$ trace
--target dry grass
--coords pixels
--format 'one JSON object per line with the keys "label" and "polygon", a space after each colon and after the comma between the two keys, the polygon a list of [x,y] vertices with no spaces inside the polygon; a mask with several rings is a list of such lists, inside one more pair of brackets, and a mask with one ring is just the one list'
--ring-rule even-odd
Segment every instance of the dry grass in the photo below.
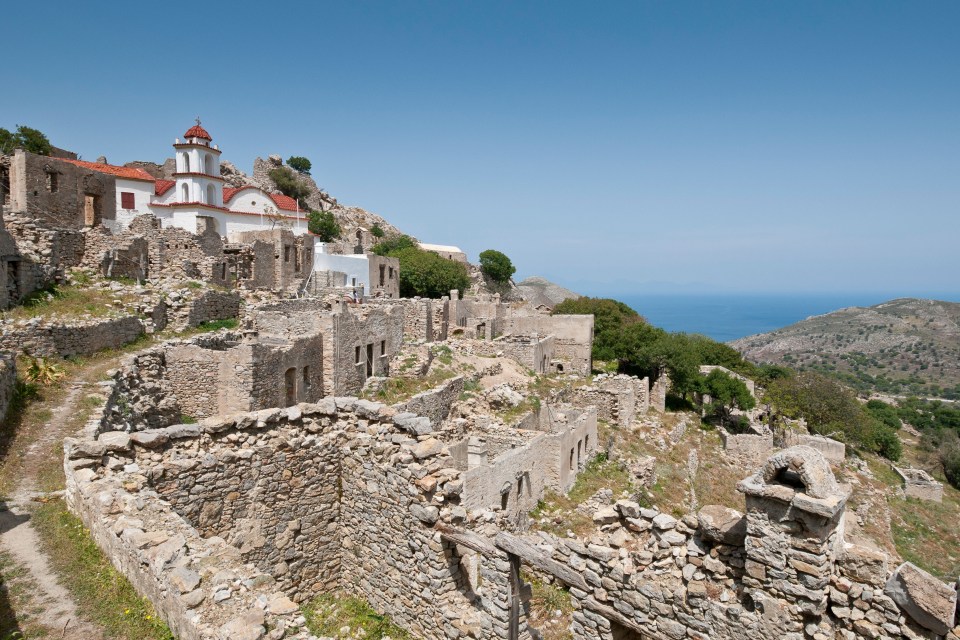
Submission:
{"label": "dry grass", "polygon": [[634,488],[630,474],[620,463],[607,460],[605,454],[600,454],[588,463],[578,475],[573,487],[567,495],[563,495],[548,491],[541,502],[531,514],[533,522],[532,528],[565,537],[568,530],[580,536],[588,535],[595,527],[590,515],[577,512],[576,507],[602,489],[611,489],[615,498],[632,495]]}
{"label": "dry grass", "polygon": [[[412,640],[412,636],[403,629],[394,624],[389,617],[378,614],[366,601],[354,596],[339,593],[321,595],[302,607],[303,614],[307,621],[306,626],[312,634],[323,637],[349,635],[353,637],[361,637],[377,640],[388,637],[394,640]],[[349,631],[346,635],[339,632],[344,627],[349,627]]]}
{"label": "dry grass", "polygon": [[568,590],[556,585],[543,582],[522,572],[521,576],[524,581],[530,583],[532,592],[528,617],[530,625],[539,631],[543,640],[570,640],[573,636],[569,627],[572,622],[573,604]]}
{"label": "dry grass", "polygon": [[6,551],[0,551],[0,640],[11,640],[25,638],[58,638],[61,630],[51,629],[38,621],[44,605],[35,581],[27,569],[18,563]]}
{"label": "dry grass", "polygon": [[115,292],[108,289],[93,288],[85,286],[66,285],[35,292],[26,298],[22,304],[0,314],[1,319],[21,319],[58,317],[71,318],[87,315],[101,317],[112,315],[122,311],[124,307],[137,302],[137,297],[131,293],[123,292]]}
{"label": "dry grass", "polygon": [[371,394],[362,394],[368,399],[391,405],[408,400],[416,394],[432,389],[457,375],[454,371],[445,367],[432,367],[430,372],[425,377],[390,377],[378,392]]}
{"label": "dry grass", "polygon": [[126,578],[115,569],[97,546],[80,520],[68,512],[63,500],[53,500],[40,506],[33,515],[32,522],[40,535],[42,546],[55,570],[60,576],[69,577],[64,583],[72,593],[82,614],[92,622],[103,628],[108,636],[120,640],[174,640],[174,636],[156,613],[148,600],[139,596]]}

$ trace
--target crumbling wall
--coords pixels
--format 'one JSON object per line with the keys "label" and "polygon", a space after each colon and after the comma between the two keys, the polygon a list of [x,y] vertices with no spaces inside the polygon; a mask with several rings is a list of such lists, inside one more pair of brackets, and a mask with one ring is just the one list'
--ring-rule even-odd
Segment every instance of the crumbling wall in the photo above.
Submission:
{"label": "crumbling wall", "polygon": [[0,350],[29,353],[34,356],[51,357],[68,357],[89,355],[108,348],[117,348],[135,340],[145,333],[145,326],[137,316],[128,315],[114,318],[96,318],[72,320],[42,319],[35,322],[9,322],[0,329]]}
{"label": "crumbling wall", "polygon": [[449,416],[453,403],[457,401],[464,389],[464,379],[462,375],[447,381],[435,388],[415,395],[404,403],[396,405],[397,411],[410,413],[429,418],[433,424],[438,426]]}
{"label": "crumbling wall", "polygon": [[764,433],[747,433],[733,434],[721,427],[719,431],[723,447],[726,454],[737,461],[741,466],[748,467],[757,465],[765,459],[774,450],[773,435],[767,428]]}
{"label": "crumbling wall", "polygon": [[11,207],[13,211],[28,215],[44,227],[66,229],[80,229],[115,220],[116,216],[116,180],[113,176],[48,157],[17,149],[10,166]]}
{"label": "crumbling wall", "polygon": [[800,445],[805,445],[819,450],[830,462],[841,463],[845,460],[845,444],[841,442],[822,436],[802,433],[789,429],[784,433],[784,446],[789,447]]}
{"label": "crumbling wall", "polygon": [[[263,637],[267,629],[280,630],[287,639],[306,640],[308,634],[297,625],[298,603],[319,592],[342,590],[361,596],[421,639],[448,639],[451,627],[485,640],[503,636],[510,604],[509,582],[503,569],[489,563],[484,570],[490,572],[485,592],[491,598],[473,599],[466,587],[454,545],[442,542],[431,525],[454,519],[463,482],[450,457],[426,440],[417,441],[395,426],[391,410],[378,404],[343,398],[328,398],[316,403],[128,434],[112,430],[93,437],[104,416],[95,416],[79,438],[65,441],[66,500],[116,566],[142,594],[147,595],[176,636],[187,640],[234,640],[238,637]],[[104,454],[122,464],[104,465]]]}
{"label": "crumbling wall", "polygon": [[527,334],[534,333],[554,336],[554,359],[560,366],[555,368],[558,372],[573,373],[586,376],[592,372],[592,351],[594,320],[593,315],[524,315],[510,314],[502,319],[502,332],[506,334]]}
{"label": "crumbling wall", "polygon": [[942,483],[938,482],[928,473],[921,469],[900,468],[895,466],[893,467],[904,483],[904,495],[922,500],[937,502],[942,502],[943,492],[943,487]]}

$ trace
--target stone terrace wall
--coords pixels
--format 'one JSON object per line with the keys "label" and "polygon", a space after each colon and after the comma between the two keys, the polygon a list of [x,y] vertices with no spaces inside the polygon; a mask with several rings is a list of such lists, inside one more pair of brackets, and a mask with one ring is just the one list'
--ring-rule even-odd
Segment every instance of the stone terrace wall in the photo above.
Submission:
{"label": "stone terrace wall", "polygon": [[16,385],[16,371],[15,360],[12,355],[4,353],[0,353],[0,423],[4,422]]}
{"label": "stone terrace wall", "polygon": [[145,333],[144,323],[137,316],[124,316],[115,318],[98,318],[72,321],[42,320],[7,323],[0,328],[0,350],[28,353],[35,356],[50,357],[63,357],[88,355],[109,348],[117,348],[135,340]]}
{"label": "stone terrace wall", "polygon": [[186,329],[196,327],[206,322],[210,322],[239,317],[242,298],[238,293],[231,291],[222,291],[215,289],[207,289],[184,301],[167,301],[167,324],[173,331],[182,331]]}

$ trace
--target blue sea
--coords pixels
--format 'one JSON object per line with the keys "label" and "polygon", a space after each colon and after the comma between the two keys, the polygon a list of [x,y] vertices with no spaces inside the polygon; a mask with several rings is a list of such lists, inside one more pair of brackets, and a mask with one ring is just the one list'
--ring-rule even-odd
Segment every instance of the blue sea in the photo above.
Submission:
{"label": "blue sea", "polygon": [[723,342],[784,327],[814,315],[819,315],[850,306],[870,306],[900,297],[913,297],[957,301],[959,296],[904,294],[872,294],[858,293],[844,294],[825,294],[768,295],[760,294],[660,294],[611,296],[624,302],[636,310],[652,324],[668,330],[702,334]]}

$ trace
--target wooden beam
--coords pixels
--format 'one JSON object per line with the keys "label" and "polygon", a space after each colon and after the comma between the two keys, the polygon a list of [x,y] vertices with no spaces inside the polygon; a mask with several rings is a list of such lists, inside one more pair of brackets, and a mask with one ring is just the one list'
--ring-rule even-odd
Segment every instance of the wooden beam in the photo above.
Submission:
{"label": "wooden beam", "polygon": [[502,531],[496,537],[494,541],[497,547],[520,558],[524,561],[557,578],[569,586],[573,586],[585,591],[591,592],[592,588],[588,586],[582,575],[568,566],[553,559],[544,551],[535,547],[531,544],[516,536]]}
{"label": "wooden beam", "polygon": [[433,528],[440,533],[442,538],[457,545],[461,545],[486,556],[490,556],[498,558],[506,558],[506,554],[495,546],[493,542],[489,539],[469,531],[463,530],[437,522]]}

